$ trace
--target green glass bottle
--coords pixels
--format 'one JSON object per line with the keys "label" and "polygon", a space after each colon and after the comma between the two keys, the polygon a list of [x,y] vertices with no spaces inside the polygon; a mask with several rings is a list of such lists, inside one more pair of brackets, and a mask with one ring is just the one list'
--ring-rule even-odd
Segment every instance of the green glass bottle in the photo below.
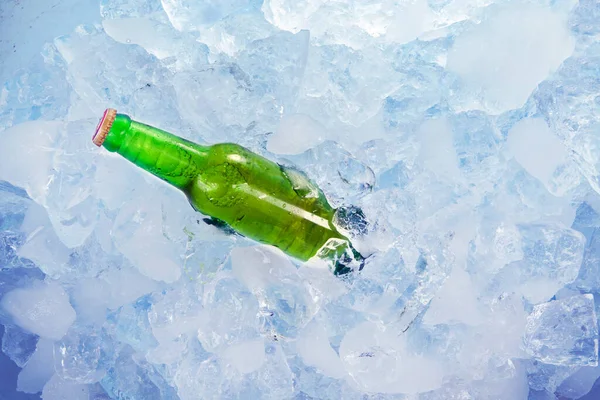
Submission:
{"label": "green glass bottle", "polygon": [[223,143],[210,146],[202,146],[156,128],[135,121],[125,114],[119,114],[113,109],[107,109],[101,119],[93,138],[94,143],[120,155],[140,167],[177,188],[184,193],[195,210],[209,217],[215,224],[228,226],[240,234],[261,243],[275,246],[290,256],[305,262],[315,256],[329,261],[335,275],[345,274],[357,268],[361,270],[365,260],[352,246],[349,239],[340,233],[333,223],[336,210],[330,206],[321,190],[299,171],[279,165],[237,144]]}

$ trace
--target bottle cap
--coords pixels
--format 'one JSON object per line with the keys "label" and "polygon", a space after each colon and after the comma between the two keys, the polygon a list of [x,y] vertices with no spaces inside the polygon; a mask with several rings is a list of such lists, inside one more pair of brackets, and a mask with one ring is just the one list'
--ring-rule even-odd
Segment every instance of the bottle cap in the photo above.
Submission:
{"label": "bottle cap", "polygon": [[95,133],[92,139],[93,143],[100,147],[105,140],[115,119],[117,112],[115,109],[110,108],[105,110],[105,111],[97,126]]}

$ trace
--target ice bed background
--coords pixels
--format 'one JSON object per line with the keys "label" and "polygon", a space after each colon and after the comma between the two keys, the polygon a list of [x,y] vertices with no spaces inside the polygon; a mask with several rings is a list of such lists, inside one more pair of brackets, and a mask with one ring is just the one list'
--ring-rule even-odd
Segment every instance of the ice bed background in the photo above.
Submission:
{"label": "ice bed background", "polygon": [[[351,1],[239,0],[105,0],[65,1],[9,0],[0,3],[0,321],[3,327],[0,385],[1,399],[402,399],[435,400],[596,399],[600,396],[597,311],[600,282],[600,4],[593,0],[518,1],[468,0]],[[334,206],[350,204],[362,207],[369,220],[369,235],[356,239],[374,252],[363,272],[346,281],[294,262],[276,251],[203,224],[180,193],[90,142],[96,124],[105,107],[113,107],[142,121],[202,143],[234,141],[277,161],[299,166],[321,186]]]}

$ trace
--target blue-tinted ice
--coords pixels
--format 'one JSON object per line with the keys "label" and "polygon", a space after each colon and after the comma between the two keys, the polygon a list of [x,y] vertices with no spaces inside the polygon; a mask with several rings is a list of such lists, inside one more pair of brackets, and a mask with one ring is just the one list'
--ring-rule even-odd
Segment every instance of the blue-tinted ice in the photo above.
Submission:
{"label": "blue-tinted ice", "polygon": [[[45,399],[305,399],[518,400],[583,400],[599,398],[598,329],[600,274],[600,5],[597,1],[499,0],[330,1],[320,0],[66,0],[53,5],[37,0],[0,4],[0,297],[0,323],[4,326],[1,349],[20,374],[0,386]],[[316,260],[301,264],[280,252],[204,223],[179,192],[90,142],[98,118],[106,107],[114,107],[138,120],[206,144],[232,140],[311,177],[340,211],[337,221],[368,259],[362,272],[338,279]]]}

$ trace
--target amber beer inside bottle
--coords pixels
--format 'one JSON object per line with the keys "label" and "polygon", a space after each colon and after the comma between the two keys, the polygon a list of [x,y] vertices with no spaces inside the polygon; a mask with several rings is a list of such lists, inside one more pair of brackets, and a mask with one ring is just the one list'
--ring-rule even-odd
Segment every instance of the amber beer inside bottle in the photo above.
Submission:
{"label": "amber beer inside bottle", "polygon": [[292,257],[305,261],[317,256],[330,262],[335,274],[343,274],[352,271],[351,263],[362,267],[363,258],[353,247],[349,240],[337,230],[333,223],[335,211],[329,204],[321,190],[299,171],[279,165],[237,144],[227,143],[204,146],[189,141],[159,129],[135,121],[125,114],[119,114],[113,109],[107,109],[101,119],[93,138],[94,143],[120,155],[136,165],[179,189],[184,193],[195,210],[219,222],[227,225],[237,232],[255,241],[277,247]]}

